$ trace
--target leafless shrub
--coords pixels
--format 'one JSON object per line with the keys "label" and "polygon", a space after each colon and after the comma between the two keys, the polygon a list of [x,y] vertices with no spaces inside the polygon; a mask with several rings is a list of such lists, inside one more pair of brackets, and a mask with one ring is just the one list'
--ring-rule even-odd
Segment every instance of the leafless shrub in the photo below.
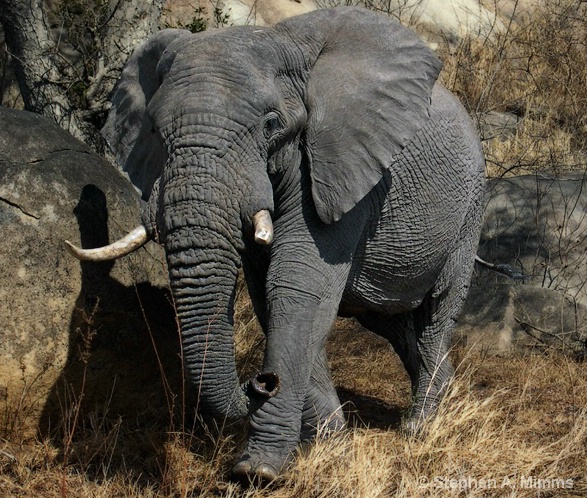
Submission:
{"label": "leafless shrub", "polygon": [[416,26],[419,22],[419,18],[422,12],[422,0],[317,0],[316,3],[319,8],[324,8],[340,6],[357,6],[364,7],[375,12],[392,17],[409,26]]}
{"label": "leafless shrub", "polygon": [[99,151],[104,147],[98,133],[108,108],[108,96],[125,62],[137,43],[157,29],[163,0],[155,0],[146,4],[132,0],[51,0],[0,0],[0,21],[4,31],[7,50],[11,58],[26,109],[51,118],[75,136],[82,139]]}
{"label": "leafless shrub", "polygon": [[446,85],[458,94],[472,115],[482,117],[489,112],[508,113],[518,121],[516,132],[497,140],[491,140],[484,144],[488,165],[488,173],[493,176],[543,171],[554,173],[585,168],[586,160],[584,152],[587,145],[587,74],[584,69],[587,64],[587,9],[585,4],[570,0],[557,0],[543,3],[531,9],[515,15],[517,2],[514,7],[514,20],[507,23],[505,31],[497,31],[489,38],[465,37],[455,46],[448,43],[440,50],[446,66],[442,78]]}

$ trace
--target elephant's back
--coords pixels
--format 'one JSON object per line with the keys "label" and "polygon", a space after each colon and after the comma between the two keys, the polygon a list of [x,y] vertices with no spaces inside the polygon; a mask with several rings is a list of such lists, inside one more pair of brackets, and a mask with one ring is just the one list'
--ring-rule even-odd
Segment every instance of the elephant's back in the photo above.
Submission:
{"label": "elephant's back", "polygon": [[470,150],[470,165],[473,170],[484,174],[485,162],[477,129],[462,103],[456,96],[441,84],[437,82],[434,86],[431,97],[431,124],[438,122],[439,126],[443,123],[452,123],[452,126],[458,128],[458,132],[467,143]]}

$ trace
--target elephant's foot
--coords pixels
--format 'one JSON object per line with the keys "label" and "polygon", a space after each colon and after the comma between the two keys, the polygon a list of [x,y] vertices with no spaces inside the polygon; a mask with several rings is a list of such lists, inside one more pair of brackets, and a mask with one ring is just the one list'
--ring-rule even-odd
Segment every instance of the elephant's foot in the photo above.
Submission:
{"label": "elephant's foot", "polygon": [[342,430],[346,427],[346,421],[339,404],[338,409],[331,413],[320,416],[316,415],[308,419],[303,419],[300,435],[300,441],[303,443],[307,443],[318,437],[322,439],[326,439],[333,434]]}
{"label": "elephant's foot", "polygon": [[250,486],[265,487],[273,483],[278,478],[279,474],[277,470],[272,465],[265,463],[254,465],[250,459],[242,459],[233,466],[232,475],[233,479],[239,482],[244,486]]}
{"label": "elephant's foot", "polygon": [[402,418],[401,428],[402,432],[408,436],[416,436],[423,437],[425,436],[430,423],[437,413],[438,407],[438,402],[425,404],[424,406],[418,404],[414,405],[405,417]]}
{"label": "elephant's foot", "polygon": [[245,453],[233,467],[231,475],[234,480],[239,482],[244,486],[249,486],[266,487],[274,483],[291,461],[292,457],[284,459],[279,457],[273,459],[266,457],[262,459],[252,458],[250,454]]}
{"label": "elephant's foot", "polygon": [[425,432],[425,428],[426,420],[419,417],[407,417],[402,420],[401,427],[401,432],[409,437],[422,436]]}

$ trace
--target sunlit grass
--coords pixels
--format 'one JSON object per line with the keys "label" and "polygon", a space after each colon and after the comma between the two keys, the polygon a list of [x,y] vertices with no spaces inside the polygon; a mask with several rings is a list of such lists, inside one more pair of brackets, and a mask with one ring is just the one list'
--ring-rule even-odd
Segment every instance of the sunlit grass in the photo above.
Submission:
{"label": "sunlit grass", "polygon": [[[0,447],[0,496],[182,497],[186,496],[309,497],[355,496],[359,497],[488,496],[537,497],[537,489],[529,487],[528,478],[572,480],[572,488],[542,491],[540,496],[580,496],[587,491],[587,375],[582,365],[557,353],[497,358],[460,350],[453,352],[458,372],[438,413],[420,437],[408,437],[399,429],[398,418],[409,403],[409,384],[397,357],[384,342],[361,329],[351,320],[340,320],[329,344],[334,379],[346,402],[345,409],[350,418],[348,430],[300,449],[293,466],[272,489],[244,489],[228,480],[228,473],[246,433],[241,426],[223,427],[198,417],[190,420],[189,427],[173,427],[173,422],[144,424],[148,417],[137,417],[136,421],[83,422],[72,435],[70,452],[65,456],[59,441],[12,441],[5,436]],[[257,348],[258,325],[243,320],[237,340]],[[367,373],[356,375],[361,364]],[[239,312],[249,314],[245,303]]]}

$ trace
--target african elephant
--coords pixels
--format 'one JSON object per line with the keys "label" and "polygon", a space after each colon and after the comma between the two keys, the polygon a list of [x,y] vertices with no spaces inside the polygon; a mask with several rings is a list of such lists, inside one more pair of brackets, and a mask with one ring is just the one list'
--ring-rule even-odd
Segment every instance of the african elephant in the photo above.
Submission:
{"label": "african elephant", "polygon": [[[453,326],[467,292],[480,231],[484,185],[484,162],[477,134],[464,108],[452,94],[436,82],[442,63],[414,33],[389,19],[357,7],[321,10],[286,20],[270,28],[236,27],[193,34],[183,30],[166,29],[149,38],[130,58],[118,83],[104,132],[121,167],[141,193],[145,203],[141,226],[126,238],[105,249],[72,250],[85,259],[120,257],[152,237],[165,246],[170,280],[180,324],[187,377],[200,396],[200,406],[212,414],[232,419],[251,416],[247,449],[232,470],[239,479],[274,480],[288,462],[298,443],[315,435],[317,426],[335,430],[345,426],[339,401],[330,376],[325,350],[325,339],[337,315],[355,316],[364,326],[389,340],[403,361],[413,385],[414,399],[407,425],[414,428],[435,409],[453,372],[448,357]],[[241,262],[255,311],[267,336],[263,371],[241,386],[236,373],[233,344],[233,308],[238,270]]]}

